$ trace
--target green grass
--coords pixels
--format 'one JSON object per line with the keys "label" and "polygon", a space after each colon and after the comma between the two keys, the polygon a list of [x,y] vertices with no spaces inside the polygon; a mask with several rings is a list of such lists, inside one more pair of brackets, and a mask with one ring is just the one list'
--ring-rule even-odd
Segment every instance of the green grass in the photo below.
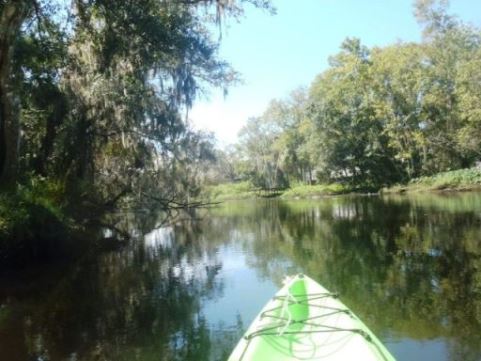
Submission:
{"label": "green grass", "polygon": [[229,200],[242,199],[255,198],[255,187],[251,183],[247,181],[231,183],[225,183],[206,187],[203,196],[210,199],[214,201],[224,201]]}
{"label": "green grass", "polygon": [[318,196],[333,195],[348,193],[352,190],[349,187],[338,183],[331,184],[325,184],[311,185],[299,184],[293,186],[282,194],[281,198],[305,198]]}
{"label": "green grass", "polygon": [[382,190],[383,193],[419,192],[424,191],[458,190],[468,190],[481,188],[481,168],[469,168],[467,169],[463,169],[439,173],[432,176],[421,177],[413,179],[404,185],[399,184]]}
{"label": "green grass", "polygon": [[[220,201],[246,199],[256,198],[258,196],[256,188],[249,182],[245,181],[246,182],[228,183],[207,187],[203,195],[204,198],[208,198],[214,201]],[[347,193],[351,191],[350,188],[341,184],[323,184],[315,185],[295,184],[280,195],[281,198],[306,198],[320,196],[333,195]]]}

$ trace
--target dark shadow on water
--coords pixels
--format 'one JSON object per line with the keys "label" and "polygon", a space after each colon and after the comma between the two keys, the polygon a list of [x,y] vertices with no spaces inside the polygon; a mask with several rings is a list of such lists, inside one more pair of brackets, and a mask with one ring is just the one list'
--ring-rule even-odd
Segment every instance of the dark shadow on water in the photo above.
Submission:
{"label": "dark shadow on water", "polygon": [[[130,215],[116,225],[135,236],[128,245],[91,253],[74,263],[59,267],[33,269],[22,274],[11,274],[0,279],[0,349],[2,357],[14,360],[225,360],[254,314],[250,304],[262,305],[270,296],[259,292],[266,284],[278,287],[285,273],[305,272],[331,290],[340,294],[343,301],[361,317],[399,359],[480,360],[481,354],[481,194],[379,197],[338,197],[313,201],[289,201],[271,200],[232,202],[200,214],[196,222],[180,222],[171,227],[154,229],[159,219],[149,214]],[[247,296],[242,289],[259,290]]]}

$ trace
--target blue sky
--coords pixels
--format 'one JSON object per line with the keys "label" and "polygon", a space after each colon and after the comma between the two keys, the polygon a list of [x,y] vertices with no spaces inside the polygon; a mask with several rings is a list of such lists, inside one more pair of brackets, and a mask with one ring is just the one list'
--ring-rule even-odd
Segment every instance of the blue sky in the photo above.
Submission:
{"label": "blue sky", "polygon": [[[230,88],[228,96],[224,98],[221,91],[211,90],[208,98],[199,99],[190,112],[191,121],[197,129],[213,131],[221,146],[235,142],[238,132],[249,116],[261,115],[271,99],[286,97],[291,91],[300,86],[309,86],[314,77],[327,68],[328,57],[338,52],[340,44],[347,37],[358,37],[367,46],[382,46],[402,41],[420,41],[421,31],[412,14],[412,0],[272,0],[277,9],[277,15],[271,16],[266,12],[250,7],[246,9],[245,18],[238,23],[230,21],[224,29],[220,51],[220,56],[231,64],[242,76],[243,84]],[[450,13],[458,15],[462,20],[477,26],[481,26],[481,0],[450,0]]]}

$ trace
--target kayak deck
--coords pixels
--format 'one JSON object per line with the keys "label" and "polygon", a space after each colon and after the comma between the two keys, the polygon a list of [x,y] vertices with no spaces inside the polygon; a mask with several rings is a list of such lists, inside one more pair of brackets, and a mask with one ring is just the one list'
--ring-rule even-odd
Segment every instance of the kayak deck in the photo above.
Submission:
{"label": "kayak deck", "polygon": [[251,325],[232,353],[228,361],[265,361],[274,360],[278,361],[303,360],[386,360],[390,361],[394,359],[372,332],[343,304],[338,300],[337,295],[331,293],[307,276],[297,275],[289,280],[281,290],[266,305]]}

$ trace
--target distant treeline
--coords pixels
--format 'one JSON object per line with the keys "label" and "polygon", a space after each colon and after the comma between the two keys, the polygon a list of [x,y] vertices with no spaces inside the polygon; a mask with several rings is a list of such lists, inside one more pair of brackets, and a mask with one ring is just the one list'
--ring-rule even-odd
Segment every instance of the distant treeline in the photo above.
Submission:
{"label": "distant treeline", "polygon": [[298,89],[285,99],[272,101],[263,115],[251,118],[241,132],[239,143],[219,156],[225,180],[249,179],[254,185],[269,188],[286,187],[294,182],[343,182],[355,187],[373,189],[448,170],[469,167],[481,160],[481,31],[448,14],[445,1],[420,0],[414,3],[414,14],[423,30],[422,43],[400,42],[389,46],[366,48],[359,39],[349,38],[342,43],[340,52],[329,59],[330,67],[315,78],[309,89]]}

